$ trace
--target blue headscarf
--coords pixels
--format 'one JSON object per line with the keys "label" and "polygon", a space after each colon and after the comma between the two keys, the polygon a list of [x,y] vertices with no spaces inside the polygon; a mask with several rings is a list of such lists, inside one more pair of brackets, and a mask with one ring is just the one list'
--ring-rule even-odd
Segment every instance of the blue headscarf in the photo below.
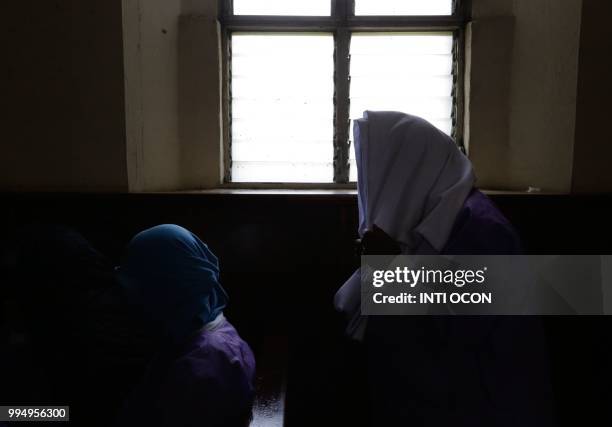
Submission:
{"label": "blue headscarf", "polygon": [[178,343],[218,316],[226,305],[228,298],[227,294],[219,282],[219,268],[217,258],[198,237],[186,229],[176,225],[166,224],[148,229],[136,235],[130,242],[125,251],[121,266],[117,270],[119,280],[131,301],[142,309],[145,315],[166,338]]}

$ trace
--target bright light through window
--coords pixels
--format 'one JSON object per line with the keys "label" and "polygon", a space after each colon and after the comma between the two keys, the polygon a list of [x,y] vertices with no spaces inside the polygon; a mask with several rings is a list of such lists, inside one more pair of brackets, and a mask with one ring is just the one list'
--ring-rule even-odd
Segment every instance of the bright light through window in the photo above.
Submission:
{"label": "bright light through window", "polygon": [[334,40],[332,34],[249,34],[233,33],[232,38],[232,62],[231,67],[232,115],[231,130],[232,182],[307,182],[318,183],[333,182],[333,119],[334,115],[333,96],[334,92],[333,65]]}
{"label": "bright light through window", "polygon": [[329,16],[331,12],[331,0],[238,0],[233,0],[234,15],[280,15],[325,16]]}
{"label": "bright light through window", "polygon": [[355,14],[358,15],[452,15],[452,0],[355,0]]}
{"label": "bright light through window", "polygon": [[[380,111],[399,111],[425,118],[441,130],[450,135],[452,130],[452,121],[451,117],[453,103],[452,94],[453,82],[452,75],[453,59],[452,55],[453,37],[451,33],[421,34],[376,34],[358,33],[352,35],[350,72],[351,76],[350,97],[350,119],[361,118],[365,110]],[[357,181],[354,149],[350,149],[350,181]]]}

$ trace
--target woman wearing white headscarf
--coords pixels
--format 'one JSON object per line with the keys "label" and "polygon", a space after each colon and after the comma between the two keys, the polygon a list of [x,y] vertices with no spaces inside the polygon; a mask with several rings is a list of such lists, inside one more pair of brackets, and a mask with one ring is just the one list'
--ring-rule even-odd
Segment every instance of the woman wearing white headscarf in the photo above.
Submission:
{"label": "woman wearing white headscarf", "polygon": [[[335,295],[335,307],[349,318],[348,334],[364,342],[368,357],[368,376],[372,405],[373,424],[377,426],[413,425],[418,426],[542,426],[552,424],[552,398],[542,329],[538,319],[526,317],[494,317],[375,316],[367,318],[360,314],[360,274],[358,270]],[[364,254],[516,254],[521,252],[520,241],[512,226],[487,197],[474,188],[475,178],[470,161],[459,150],[453,140],[423,119],[398,112],[367,112],[353,127],[358,171],[359,229]]]}

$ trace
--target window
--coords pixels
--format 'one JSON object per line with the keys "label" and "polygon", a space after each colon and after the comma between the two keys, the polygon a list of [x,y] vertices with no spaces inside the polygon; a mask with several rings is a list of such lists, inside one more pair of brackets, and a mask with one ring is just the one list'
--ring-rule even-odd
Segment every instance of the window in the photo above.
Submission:
{"label": "window", "polygon": [[231,78],[233,95],[231,100],[232,124],[231,132],[232,182],[330,182],[333,178],[333,94],[333,53],[334,49],[333,36],[329,34],[251,34],[237,33],[232,36],[232,59]]}
{"label": "window", "polygon": [[460,57],[464,16],[460,1],[454,0],[226,0],[221,13],[223,30],[225,97],[225,183],[291,183],[341,185],[356,181],[356,168],[352,146],[351,121],[362,116],[364,110],[395,110],[421,116],[461,143],[461,61]]}
{"label": "window", "polygon": [[453,0],[358,0],[355,5],[355,15],[376,15],[380,16],[389,15],[419,16],[434,15],[452,15],[453,11]]}
{"label": "window", "polygon": [[330,0],[233,0],[233,11],[234,15],[252,15],[275,16],[330,16]]}

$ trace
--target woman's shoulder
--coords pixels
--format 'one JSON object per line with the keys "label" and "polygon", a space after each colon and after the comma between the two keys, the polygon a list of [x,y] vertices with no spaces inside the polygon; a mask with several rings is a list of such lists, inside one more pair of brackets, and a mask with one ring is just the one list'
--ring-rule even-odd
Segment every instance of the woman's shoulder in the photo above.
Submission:
{"label": "woman's shoulder", "polygon": [[136,392],[135,404],[127,411],[126,420],[135,414],[139,415],[145,410],[153,416],[152,425],[211,425],[235,425],[227,422],[230,418],[239,420],[248,419],[254,395],[255,361],[251,349],[227,320],[223,320],[210,329],[204,328],[179,350],[173,350],[170,359],[166,358],[148,372],[147,379]]}
{"label": "woman's shoulder", "polygon": [[[248,406],[254,395],[255,361],[253,354],[249,346],[239,335],[233,325],[224,319],[213,329],[203,329],[174,361],[167,372],[164,389],[166,398],[179,406],[186,405],[185,401],[214,402],[218,405],[227,405],[231,403],[237,408],[242,408]],[[184,393],[190,393],[187,398]]]}
{"label": "woman's shoulder", "polygon": [[177,369],[186,369],[205,374],[209,371],[216,373],[231,369],[240,368],[248,373],[255,370],[255,361],[253,353],[249,345],[241,338],[236,329],[227,319],[223,318],[211,327],[204,327],[191,341],[184,352],[177,359],[175,365]]}
{"label": "woman's shoulder", "polygon": [[510,222],[490,199],[484,194],[478,190],[474,189],[467,198],[461,210],[457,216],[453,229],[443,252],[451,254],[514,254],[521,253],[522,247],[518,233]]}

